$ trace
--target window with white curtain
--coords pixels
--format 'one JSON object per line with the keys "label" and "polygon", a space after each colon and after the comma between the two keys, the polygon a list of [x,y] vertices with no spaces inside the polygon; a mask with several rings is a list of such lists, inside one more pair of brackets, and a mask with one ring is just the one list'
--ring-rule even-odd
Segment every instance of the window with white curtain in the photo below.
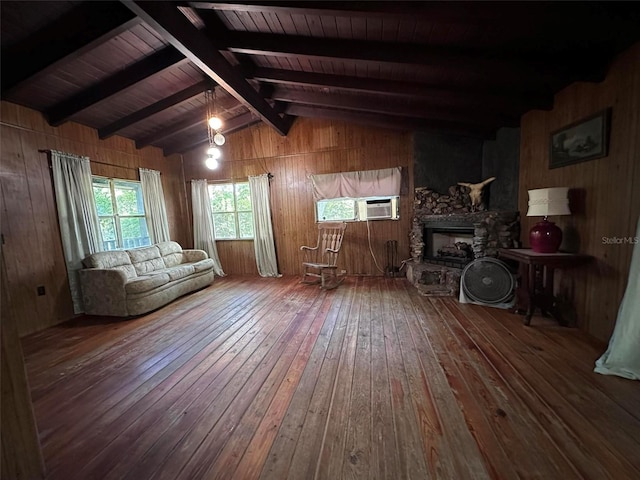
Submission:
{"label": "window with white curtain", "polygon": [[316,207],[316,218],[317,222],[328,221],[358,221],[381,220],[397,220],[399,216],[399,198],[401,179],[401,171],[400,167],[383,169],[310,175]]}
{"label": "window with white curtain", "polygon": [[104,250],[113,250],[151,245],[148,229],[140,181],[134,181],[93,176],[92,180],[94,197],[97,211]]}
{"label": "window with white curtain", "polygon": [[240,182],[238,183],[232,183],[210,184],[208,187],[211,204],[215,238],[217,240],[250,239],[254,239],[254,229],[253,225],[251,196],[248,182]]}

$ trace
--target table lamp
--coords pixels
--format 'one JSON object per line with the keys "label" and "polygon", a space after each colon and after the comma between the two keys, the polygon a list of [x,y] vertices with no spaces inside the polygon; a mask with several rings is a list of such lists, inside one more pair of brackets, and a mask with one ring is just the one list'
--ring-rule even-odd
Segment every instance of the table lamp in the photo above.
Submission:
{"label": "table lamp", "polygon": [[568,195],[568,188],[563,187],[528,190],[529,199],[527,216],[544,216],[543,220],[534,225],[530,231],[530,245],[533,251],[539,253],[556,253],[562,241],[562,230],[552,222],[548,221],[547,216],[564,215],[570,215]]}

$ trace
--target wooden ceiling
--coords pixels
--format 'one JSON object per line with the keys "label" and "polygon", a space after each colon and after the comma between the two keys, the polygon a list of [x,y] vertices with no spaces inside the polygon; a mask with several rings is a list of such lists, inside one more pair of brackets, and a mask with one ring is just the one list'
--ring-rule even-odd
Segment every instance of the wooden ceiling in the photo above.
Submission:
{"label": "wooden ceiling", "polygon": [[96,128],[103,139],[115,134],[133,139],[139,148],[149,145],[161,146],[166,154],[182,153],[206,143],[204,91],[215,84],[217,107],[229,133],[263,121],[285,136],[296,117],[326,118],[396,129],[440,131],[491,138],[499,127],[518,126],[521,115],[531,109],[551,109],[554,93],[575,81],[602,81],[613,56],[640,39],[640,2],[313,2],[185,2],[1,1],[2,66],[2,98],[41,111],[53,126],[72,120]]}

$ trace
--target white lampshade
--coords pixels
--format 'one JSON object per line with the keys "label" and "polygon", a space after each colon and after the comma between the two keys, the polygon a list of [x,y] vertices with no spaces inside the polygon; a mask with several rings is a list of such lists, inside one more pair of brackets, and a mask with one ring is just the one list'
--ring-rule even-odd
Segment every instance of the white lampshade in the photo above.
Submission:
{"label": "white lampshade", "polygon": [[529,199],[527,216],[545,216],[568,215],[572,214],[569,208],[568,192],[569,188],[565,187],[557,187],[553,188],[548,188],[528,190]]}
{"label": "white lampshade", "polygon": [[220,146],[224,145],[224,144],[226,140],[223,134],[217,132],[213,138],[215,144]]}

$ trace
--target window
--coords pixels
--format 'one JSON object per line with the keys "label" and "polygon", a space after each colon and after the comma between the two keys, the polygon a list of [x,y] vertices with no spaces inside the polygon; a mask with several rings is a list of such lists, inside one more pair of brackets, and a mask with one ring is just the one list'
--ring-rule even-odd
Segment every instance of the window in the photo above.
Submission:
{"label": "window", "polygon": [[144,209],[142,191],[140,182],[99,177],[93,176],[93,190],[103,243],[104,250],[112,250],[150,245],[150,241]]}
{"label": "window", "polygon": [[326,221],[361,221],[390,219],[397,220],[399,216],[398,210],[399,196],[393,196],[391,197],[346,198],[321,200],[316,202],[316,211],[317,221],[321,222]]}
{"label": "window", "polygon": [[209,194],[211,202],[215,240],[241,239],[253,239],[254,235],[252,213],[252,206],[249,185],[248,183],[229,183],[225,184],[217,184],[209,185]]}

